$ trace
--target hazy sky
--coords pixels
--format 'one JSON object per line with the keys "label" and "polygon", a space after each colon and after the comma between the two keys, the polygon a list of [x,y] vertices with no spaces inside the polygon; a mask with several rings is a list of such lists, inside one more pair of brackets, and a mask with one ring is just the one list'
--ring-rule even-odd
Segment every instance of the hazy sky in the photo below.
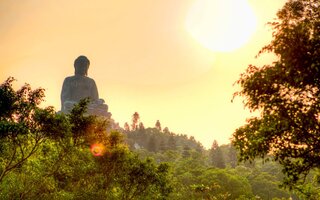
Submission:
{"label": "hazy sky", "polygon": [[73,63],[75,58],[80,55],[86,55],[90,60],[89,76],[96,80],[100,96],[107,102],[114,119],[122,125],[131,119],[132,114],[136,111],[140,114],[141,120],[146,126],[154,127],[156,120],[160,120],[162,127],[167,127],[174,132],[193,136],[208,148],[215,138],[221,144],[229,143],[229,139],[235,129],[244,123],[249,114],[244,108],[240,98],[231,104],[232,93],[237,89],[233,84],[249,64],[268,64],[273,60],[272,56],[264,56],[258,60],[254,58],[260,48],[271,40],[271,30],[265,24],[274,18],[277,10],[284,4],[285,0],[137,0],[67,0],[26,0],[22,1],[10,0],[1,0],[0,5],[0,71],[0,81],[2,82],[11,75],[18,80],[15,86],[19,87],[27,81],[33,88],[42,87],[46,89],[46,100],[44,106],[53,105],[58,111],[60,107],[60,95],[63,79],[74,74]]}

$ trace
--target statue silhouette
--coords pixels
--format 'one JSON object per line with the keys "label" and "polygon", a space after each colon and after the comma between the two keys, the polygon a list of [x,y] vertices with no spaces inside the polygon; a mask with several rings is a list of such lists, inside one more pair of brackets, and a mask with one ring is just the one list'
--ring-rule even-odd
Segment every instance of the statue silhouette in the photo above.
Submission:
{"label": "statue silhouette", "polygon": [[103,99],[99,99],[98,90],[95,81],[87,76],[90,63],[89,59],[85,56],[80,56],[74,61],[75,75],[65,78],[62,88],[61,95],[61,112],[67,113],[73,108],[74,104],[78,103],[82,99],[89,98],[90,102],[88,106],[88,110],[89,114],[100,115],[106,116],[111,114],[107,112],[109,107],[105,104]]}

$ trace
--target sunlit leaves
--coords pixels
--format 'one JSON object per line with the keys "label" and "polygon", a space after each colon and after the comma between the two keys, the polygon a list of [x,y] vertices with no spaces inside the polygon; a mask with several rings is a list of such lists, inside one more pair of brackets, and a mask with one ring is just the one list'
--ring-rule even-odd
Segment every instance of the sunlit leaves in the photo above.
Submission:
{"label": "sunlit leaves", "polygon": [[269,52],[274,53],[279,58],[273,63],[260,67],[250,65],[237,82],[241,86],[241,90],[234,95],[243,97],[245,106],[251,110],[260,113],[259,117],[253,118],[247,121],[247,124],[237,129],[233,135],[233,143],[240,152],[240,160],[252,160],[258,157],[265,157],[270,154],[274,156],[274,159],[282,164],[288,179],[285,183],[291,185],[301,180],[311,169],[320,167],[320,163],[318,159],[320,155],[320,122],[319,118],[320,108],[320,26],[320,0],[289,0],[281,10],[277,13],[277,19],[273,22],[269,23],[273,29],[273,40],[259,52],[259,54]]}
{"label": "sunlit leaves", "polygon": [[[0,86],[0,177],[0,199],[89,199],[93,198],[98,199],[134,199],[147,197],[153,199],[164,199],[172,191],[169,178],[169,166],[165,164],[156,164],[152,159],[140,160],[137,155],[129,151],[124,143],[122,134],[116,131],[109,131],[109,122],[106,118],[88,115],[86,111],[88,100],[82,100],[73,108],[69,114],[56,113],[53,107],[40,108],[39,103],[43,101],[44,93],[42,89],[31,90],[30,85],[26,84],[16,91],[12,87],[13,78],[10,78]],[[96,147],[92,149],[94,155],[90,152],[90,146]]]}

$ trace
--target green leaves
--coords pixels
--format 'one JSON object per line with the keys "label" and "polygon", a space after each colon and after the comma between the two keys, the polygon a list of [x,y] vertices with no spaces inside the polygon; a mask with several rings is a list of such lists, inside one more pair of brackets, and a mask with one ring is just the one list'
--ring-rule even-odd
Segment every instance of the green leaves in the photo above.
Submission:
{"label": "green leaves", "polygon": [[320,31],[319,27],[320,21],[320,0],[289,0],[279,12],[275,21],[270,23],[274,31],[272,41],[260,51],[258,55],[262,53],[270,52],[275,54],[279,58],[276,62],[259,68],[255,66],[250,65],[237,82],[242,88],[234,95],[243,97],[245,106],[252,111],[258,111],[261,116],[248,120],[246,124],[236,130],[233,135],[232,142],[240,152],[240,161],[252,160],[258,157],[263,158],[268,155],[272,155],[284,168],[284,172],[289,181],[285,180],[285,184],[289,185],[293,185],[304,178],[309,172],[312,169],[320,167],[320,163],[317,158],[319,158],[320,154],[319,146],[320,142],[319,122],[320,104],[320,75],[319,71],[320,67]]}

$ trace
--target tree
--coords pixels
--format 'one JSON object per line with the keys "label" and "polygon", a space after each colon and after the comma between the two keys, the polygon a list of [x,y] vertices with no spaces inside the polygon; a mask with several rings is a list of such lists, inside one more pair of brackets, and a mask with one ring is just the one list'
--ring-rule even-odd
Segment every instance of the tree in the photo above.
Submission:
{"label": "tree", "polygon": [[112,132],[106,139],[107,143],[106,145],[108,150],[102,157],[98,157],[96,161],[98,165],[99,172],[102,172],[103,180],[104,181],[103,185],[107,199],[165,199],[172,190],[169,178],[169,165],[164,163],[157,165],[155,163],[152,159],[148,158],[144,160],[140,160],[138,156],[127,149],[123,144],[123,136],[118,132]]}
{"label": "tree", "polygon": [[0,86],[0,195],[0,199],[92,199],[92,196],[96,199],[166,199],[172,190],[169,165],[164,163],[156,164],[151,158],[141,159],[133,152],[129,151],[123,140],[123,135],[116,131],[110,130],[111,123],[108,119],[87,114],[88,99],[81,100],[68,114],[56,113],[52,107],[44,108],[38,107],[44,96],[43,89],[32,90],[27,83],[20,90],[16,91],[12,88],[13,78],[10,78]]}
{"label": "tree", "polygon": [[184,145],[182,153],[182,157],[184,158],[188,158],[191,154],[190,153],[191,148],[187,145]]}
{"label": "tree", "polygon": [[157,147],[156,138],[153,134],[151,137],[150,135],[147,145],[147,149],[152,152],[156,152],[157,151]]}
{"label": "tree", "polygon": [[124,125],[124,129],[127,133],[128,132],[130,131],[130,127],[128,123],[126,121]]}
{"label": "tree", "polygon": [[141,131],[145,130],[144,124],[141,122],[139,124],[139,130],[143,130]]}
{"label": "tree", "polygon": [[159,150],[160,152],[164,152],[164,151],[168,150],[168,147],[164,139],[161,139],[159,143]]}
{"label": "tree", "polygon": [[228,154],[228,161],[233,169],[234,168],[235,168],[237,164],[237,154],[236,150],[233,145],[228,145],[229,149]]}
{"label": "tree", "polygon": [[214,139],[212,146],[210,150],[210,157],[212,165],[218,168],[226,168],[225,163],[221,149],[219,146],[217,141],[215,140]]}
{"label": "tree", "polygon": [[161,128],[161,124],[159,120],[157,120],[155,126],[155,128],[159,130],[159,131],[163,130]]}
{"label": "tree", "polygon": [[[225,169],[216,169],[218,170],[210,169],[206,169],[200,176],[201,183],[206,186],[209,186],[209,192],[214,195],[212,196],[217,196],[217,197],[222,195],[226,197],[227,198],[218,198],[221,199],[237,199],[241,196],[243,196],[248,197],[244,199],[249,199],[251,198],[247,198],[252,196],[252,190],[248,180],[232,172]],[[229,195],[225,195],[228,194],[229,192]]]}
{"label": "tree", "polygon": [[168,149],[171,150],[176,150],[177,146],[175,137],[172,135],[170,136],[169,137],[169,138],[167,142]]}
{"label": "tree", "polygon": [[[107,122],[97,117],[86,115],[86,107],[89,100],[82,100],[67,115],[56,113],[53,107],[41,108],[39,104],[43,101],[44,95],[44,90],[40,88],[32,90],[30,85],[26,84],[16,91],[12,88],[13,78],[8,78],[4,83],[0,85],[0,159],[0,199],[46,199],[45,196],[59,189],[62,181],[65,186],[66,179],[71,172],[77,171],[74,166],[80,166],[87,162],[82,160],[74,154],[75,150],[84,149],[93,141],[98,142],[104,140],[103,133],[105,133]],[[71,162],[72,167],[68,168],[69,174],[63,173],[59,176],[60,171],[65,169],[66,163]],[[85,152],[90,154],[88,150]]]}
{"label": "tree", "polygon": [[33,90],[31,89],[30,85],[26,84],[16,91],[13,89],[12,84],[14,80],[13,78],[8,78],[0,87],[0,150],[1,154],[0,159],[0,184],[6,176],[15,169],[19,168],[31,158],[42,146],[46,139],[50,138],[55,139],[63,136],[69,131],[68,124],[64,116],[56,116],[53,107],[41,108],[38,105],[43,101],[44,95],[44,90],[40,88]]}
{"label": "tree", "polygon": [[164,133],[169,134],[170,134],[169,128],[167,127],[166,126],[163,130]]}
{"label": "tree", "polygon": [[133,131],[137,129],[138,128],[138,124],[140,117],[138,112],[135,112],[132,116],[132,122],[131,127],[132,129],[131,130]]}
{"label": "tree", "polygon": [[248,119],[246,124],[236,130],[233,135],[232,143],[240,152],[240,161],[251,160],[260,157],[267,159],[266,155],[270,154],[283,166],[286,177],[284,183],[290,186],[303,180],[311,169],[320,168],[320,162],[319,158],[320,154],[320,0],[289,0],[282,9],[278,11],[276,21],[269,23],[273,29],[273,38],[269,45],[262,48],[258,55],[265,53],[274,53],[278,59],[270,65],[265,65],[261,67],[250,65],[237,82],[242,88],[233,95],[244,97],[244,104],[249,110],[258,112],[261,116]]}
{"label": "tree", "polygon": [[211,150],[215,150],[219,148],[219,144],[218,144],[217,140],[214,140],[211,146]]}

